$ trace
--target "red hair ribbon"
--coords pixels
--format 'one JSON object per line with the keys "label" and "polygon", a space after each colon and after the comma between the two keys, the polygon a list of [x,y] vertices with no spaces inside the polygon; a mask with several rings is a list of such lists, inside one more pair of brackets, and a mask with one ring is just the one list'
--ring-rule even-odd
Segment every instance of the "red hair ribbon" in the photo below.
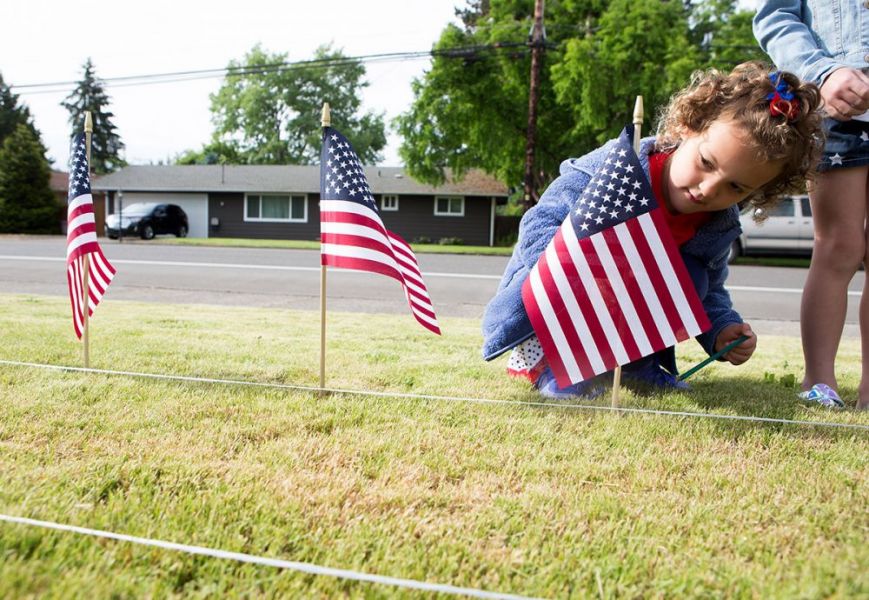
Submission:
{"label": "red hair ribbon", "polygon": [[788,121],[792,121],[798,117],[800,112],[800,105],[789,85],[784,79],[780,71],[769,74],[769,79],[775,88],[774,92],[768,94],[769,106],[770,114],[774,116],[784,115]]}
{"label": "red hair ribbon", "polygon": [[799,115],[800,111],[800,107],[799,103],[795,101],[791,101],[781,97],[777,91],[770,101],[769,107],[770,113],[772,116],[784,115],[789,122],[795,120]]}

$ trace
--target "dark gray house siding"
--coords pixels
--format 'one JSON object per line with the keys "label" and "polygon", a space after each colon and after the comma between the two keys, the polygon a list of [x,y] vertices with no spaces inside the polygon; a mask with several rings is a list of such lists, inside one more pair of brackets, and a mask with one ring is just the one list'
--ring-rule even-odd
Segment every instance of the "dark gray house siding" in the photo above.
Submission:
{"label": "dark gray house siding", "polygon": [[[380,214],[386,228],[402,236],[407,241],[412,243],[420,238],[428,238],[432,243],[436,243],[442,238],[460,238],[463,243],[471,245],[488,245],[491,216],[491,197],[464,196],[464,216],[435,216],[435,195],[404,196],[399,195],[399,211],[381,211]],[[381,207],[381,197],[374,196]],[[449,195],[458,198],[458,193]]]}
{"label": "dark gray house siding", "polygon": [[[491,219],[491,197],[465,197],[463,217],[435,215],[435,196],[408,196],[399,196],[399,211],[382,211],[380,214],[386,228],[398,234],[411,243],[424,238],[435,244],[442,238],[457,238],[468,245],[488,245]],[[320,234],[319,196],[308,194],[307,223],[271,222],[258,223],[244,220],[244,193],[209,193],[210,237],[239,238],[317,240]],[[375,198],[380,207],[381,199],[378,194]]]}
{"label": "dark gray house siding", "polygon": [[[209,219],[211,223],[208,237],[238,238],[317,240],[320,234],[318,195],[307,194],[307,221],[303,223],[295,222],[253,222],[244,220],[245,193],[209,193]],[[213,225],[217,219],[217,226]]]}

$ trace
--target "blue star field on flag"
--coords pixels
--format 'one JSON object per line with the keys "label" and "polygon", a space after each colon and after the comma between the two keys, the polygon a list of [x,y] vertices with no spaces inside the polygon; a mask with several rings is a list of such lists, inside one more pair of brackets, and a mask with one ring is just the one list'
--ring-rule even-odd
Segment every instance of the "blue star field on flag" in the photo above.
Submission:
{"label": "blue star field on flag", "polygon": [[363,203],[376,211],[376,204],[359,158],[346,138],[334,129],[330,129],[326,134],[322,154],[321,183],[321,191],[323,199],[336,200],[346,200]]}
{"label": "blue star field on flag", "polygon": [[641,165],[631,145],[631,137],[627,127],[609,152],[602,167],[594,176],[585,189],[571,212],[571,220],[579,238],[593,235],[628,219],[653,210],[658,206]]}
{"label": "blue star field on flag", "polygon": [[91,193],[88,162],[84,134],[78,134],[72,141],[69,162],[68,201],[81,195]]}

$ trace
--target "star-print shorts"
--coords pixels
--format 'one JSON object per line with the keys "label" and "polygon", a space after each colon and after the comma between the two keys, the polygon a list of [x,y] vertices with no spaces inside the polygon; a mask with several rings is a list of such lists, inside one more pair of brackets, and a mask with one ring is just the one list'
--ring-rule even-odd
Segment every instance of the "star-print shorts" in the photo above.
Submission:
{"label": "star-print shorts", "polygon": [[854,120],[842,122],[827,117],[824,121],[824,128],[827,136],[823,156],[818,168],[821,172],[833,169],[861,166],[869,164],[869,122]]}

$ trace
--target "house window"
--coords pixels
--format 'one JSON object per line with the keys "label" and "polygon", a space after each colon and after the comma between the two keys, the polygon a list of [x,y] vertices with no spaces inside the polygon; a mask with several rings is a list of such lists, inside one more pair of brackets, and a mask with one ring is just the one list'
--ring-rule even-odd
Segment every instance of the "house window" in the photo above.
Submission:
{"label": "house window", "polygon": [[383,195],[381,199],[381,211],[398,211],[399,208],[398,197],[397,195]]}
{"label": "house window", "polygon": [[464,197],[454,196],[437,196],[435,199],[435,207],[434,214],[437,216],[464,216]]}
{"label": "house window", "polygon": [[273,195],[269,194],[257,195],[246,195],[245,202],[245,221],[276,222],[307,222],[307,198],[303,195]]}

